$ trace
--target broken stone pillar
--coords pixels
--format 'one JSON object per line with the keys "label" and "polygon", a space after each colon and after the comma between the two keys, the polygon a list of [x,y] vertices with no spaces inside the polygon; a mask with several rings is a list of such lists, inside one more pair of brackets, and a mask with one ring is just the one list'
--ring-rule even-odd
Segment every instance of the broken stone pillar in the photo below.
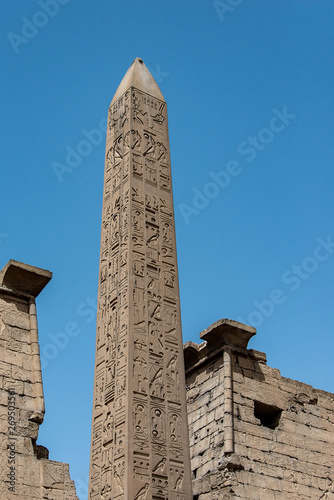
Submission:
{"label": "broken stone pillar", "polygon": [[74,484],[70,478],[68,464],[48,460],[48,450],[44,447],[36,444],[40,425],[43,421],[45,410],[39,349],[35,299],[51,278],[52,274],[48,271],[10,260],[0,273],[0,441],[0,499],[20,499],[77,500]]}
{"label": "broken stone pillar", "polygon": [[157,84],[141,59],[137,58],[128,70],[113,99],[109,109],[106,153],[98,300],[96,351],[89,494],[89,499],[146,500],[156,499],[192,500],[184,369],[177,268],[172,191],[166,103]]}

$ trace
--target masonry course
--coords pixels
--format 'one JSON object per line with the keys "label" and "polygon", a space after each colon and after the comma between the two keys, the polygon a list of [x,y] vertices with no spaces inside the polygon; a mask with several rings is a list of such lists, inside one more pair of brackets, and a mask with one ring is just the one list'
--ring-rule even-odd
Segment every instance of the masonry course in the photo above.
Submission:
{"label": "masonry course", "polygon": [[43,421],[45,412],[39,351],[35,299],[51,278],[50,272],[15,261],[10,261],[0,273],[0,400],[0,498],[4,500],[24,499],[77,500],[74,484],[70,478],[68,465],[48,459],[48,451],[45,447],[36,444],[40,425]]}
{"label": "masonry course", "polygon": [[[185,345],[185,353],[191,459],[194,497],[198,500],[209,500],[237,498],[251,500],[266,499],[334,499],[334,395],[297,381],[282,377],[278,369],[267,367],[265,354],[247,348],[247,343],[241,341],[242,334],[248,340],[256,332],[246,325],[229,320],[221,320],[200,334],[204,342],[200,345],[190,342]],[[226,410],[226,389],[224,385],[224,354],[228,350],[230,354],[232,369],[232,404],[230,415]],[[233,450],[224,450],[228,433],[232,436]],[[232,418],[232,427],[226,428],[226,422]],[[235,338],[230,334],[234,330]]]}

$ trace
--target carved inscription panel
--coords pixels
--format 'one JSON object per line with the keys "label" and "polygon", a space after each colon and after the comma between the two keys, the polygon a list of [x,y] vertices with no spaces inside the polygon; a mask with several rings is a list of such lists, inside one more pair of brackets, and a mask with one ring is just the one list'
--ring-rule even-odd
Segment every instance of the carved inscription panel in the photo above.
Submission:
{"label": "carved inscription panel", "polygon": [[109,110],[105,171],[103,214],[102,219],[96,354],[90,478],[90,499],[190,499],[190,468],[187,450],[188,438],[176,254],[166,103],[131,87]]}

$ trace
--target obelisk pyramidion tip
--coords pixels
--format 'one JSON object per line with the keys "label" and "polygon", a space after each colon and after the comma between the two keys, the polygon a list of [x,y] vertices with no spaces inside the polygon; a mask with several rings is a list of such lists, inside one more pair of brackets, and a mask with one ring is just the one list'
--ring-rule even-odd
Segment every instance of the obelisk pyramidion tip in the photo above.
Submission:
{"label": "obelisk pyramidion tip", "polygon": [[126,73],[119,86],[112,100],[111,105],[113,105],[129,88],[133,87],[150,95],[160,100],[164,101],[164,98],[156,82],[148,69],[142,59],[137,57],[133,62]]}

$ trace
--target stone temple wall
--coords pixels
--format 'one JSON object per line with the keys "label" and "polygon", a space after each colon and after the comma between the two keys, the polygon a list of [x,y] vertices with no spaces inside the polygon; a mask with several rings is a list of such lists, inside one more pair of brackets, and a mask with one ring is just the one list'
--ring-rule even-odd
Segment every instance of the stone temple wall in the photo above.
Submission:
{"label": "stone temple wall", "polygon": [[51,273],[40,269],[13,261],[10,261],[0,273],[0,500],[24,499],[77,500],[74,484],[69,475],[69,465],[62,463],[48,460],[48,450],[44,447],[36,444],[39,429],[44,417],[44,402],[39,352],[35,298],[51,278]]}
{"label": "stone temple wall", "polygon": [[247,348],[248,339],[255,334],[255,329],[230,320],[221,320],[202,332],[203,343],[199,345],[189,342],[185,346],[185,354],[192,471],[194,500],[212,500],[238,498],[250,500],[325,499],[334,499],[334,395],[281,376],[279,370],[267,366],[265,354]]}
{"label": "stone temple wall", "polygon": [[[191,461],[194,500],[216,500],[237,498],[251,500],[278,500],[297,499],[334,500],[334,395],[281,376],[279,370],[266,366],[266,354],[247,348],[248,341],[256,333],[255,329],[231,320],[220,320],[201,333],[202,345],[188,342],[184,349],[186,371]],[[11,260],[0,273],[0,500],[12,500],[16,499],[77,500],[74,484],[70,477],[68,464],[48,460],[48,449],[36,444],[39,428],[45,412],[39,350],[35,299],[51,278],[51,273]]]}

